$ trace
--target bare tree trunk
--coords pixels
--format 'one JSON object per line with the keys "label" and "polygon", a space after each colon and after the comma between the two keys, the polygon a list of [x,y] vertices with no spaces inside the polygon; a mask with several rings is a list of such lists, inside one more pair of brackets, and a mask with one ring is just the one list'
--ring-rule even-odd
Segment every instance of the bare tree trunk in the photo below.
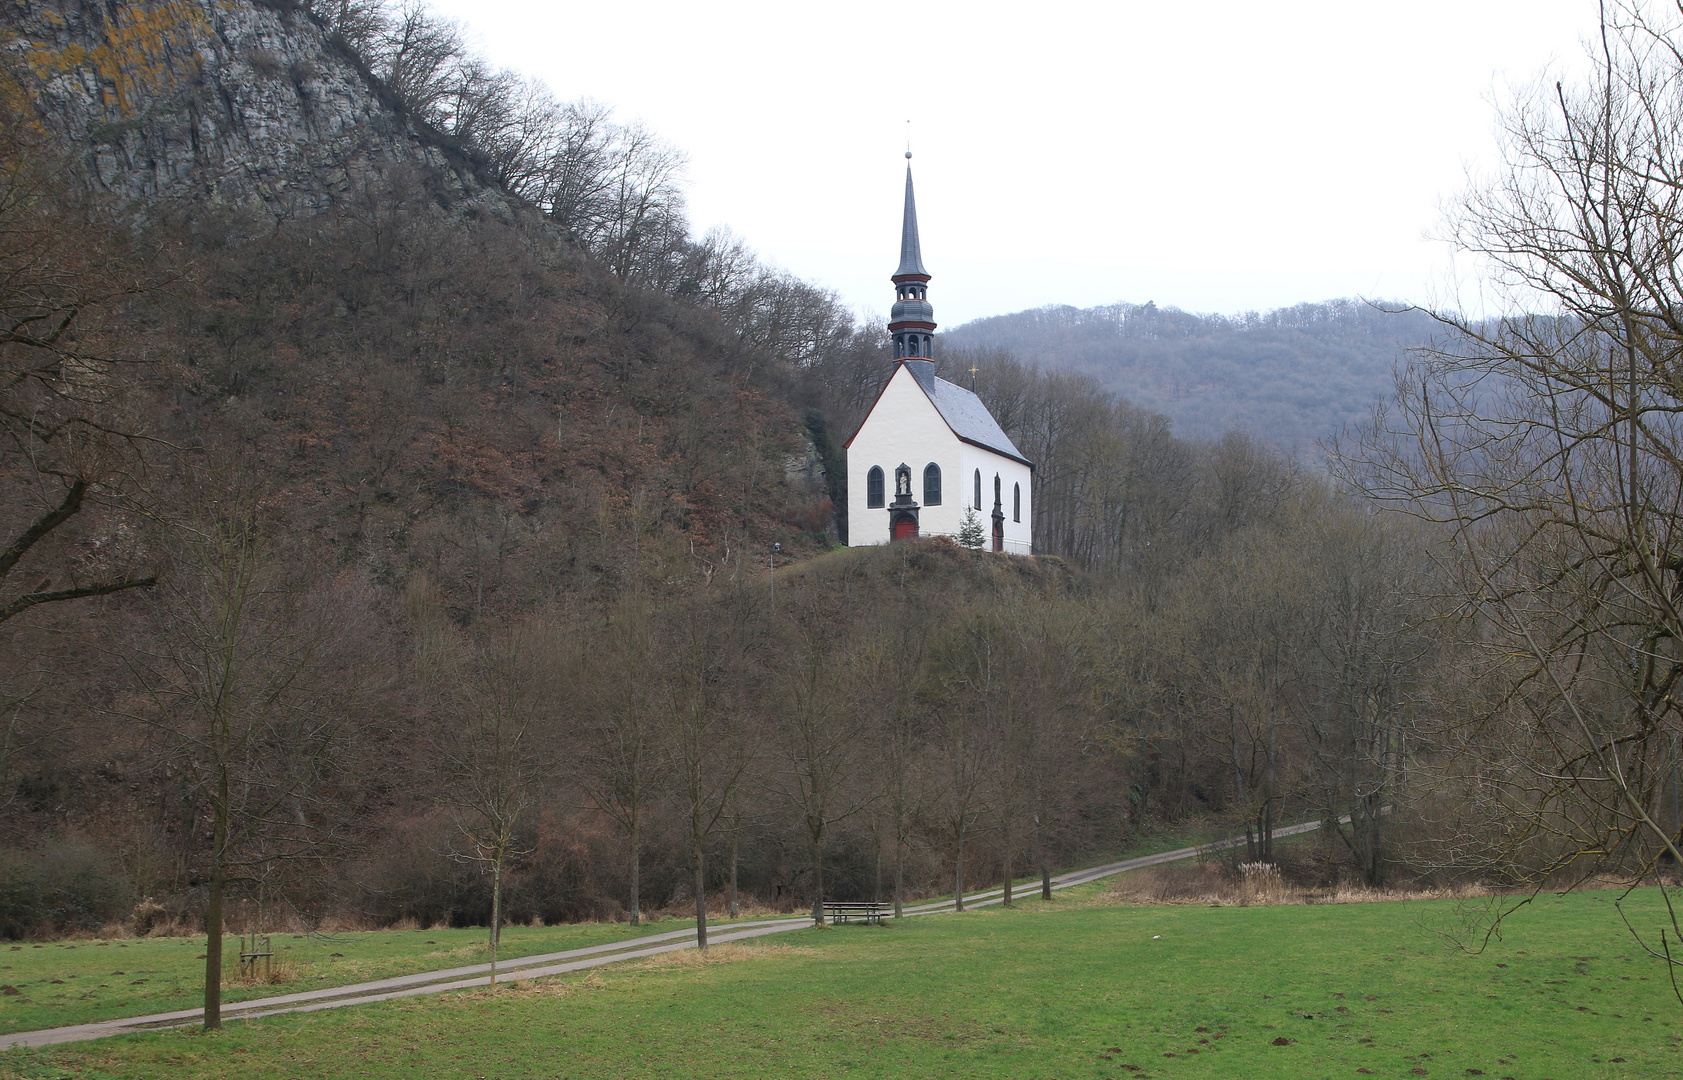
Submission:
{"label": "bare tree trunk", "polygon": [[1035,860],[1040,870],[1041,878],[1041,893],[1043,901],[1050,901],[1052,897],[1051,878],[1048,859],[1041,821],[1041,815],[1035,814]]}
{"label": "bare tree trunk", "polygon": [[490,986],[493,991],[496,987],[496,968],[498,947],[500,942],[500,933],[503,865],[500,855],[493,863],[493,901],[491,919],[490,946]]}
{"label": "bare tree trunk", "polygon": [[879,832],[874,845],[874,874],[873,903],[880,905],[882,889],[882,853]]}
{"label": "bare tree trunk", "polygon": [[[1678,754],[1679,750],[1679,738],[1674,732],[1671,738],[1672,749],[1671,788],[1672,806],[1671,810],[1672,824],[1671,833],[1673,837],[1683,837],[1683,799],[1680,799],[1680,787],[1683,787],[1683,771],[1680,771]],[[1672,854],[1669,848],[1663,855],[1668,857]]]}
{"label": "bare tree trunk", "polygon": [[956,845],[955,870],[955,911],[962,912],[964,908],[964,843],[961,835]]}
{"label": "bare tree trunk", "polygon": [[1004,864],[1004,885],[1002,906],[1008,908],[1013,907],[1013,897],[1012,888],[1013,884],[1014,854],[1009,839],[1004,848],[1003,860]]}
{"label": "bare tree trunk", "polygon": [[904,845],[902,838],[896,837],[893,867],[893,896],[894,916],[897,920],[903,916],[903,849]]}
{"label": "bare tree trunk", "polygon": [[223,914],[225,882],[222,870],[218,867],[212,871],[206,906],[206,926],[207,942],[203,1021],[205,1030],[215,1030],[221,1027],[220,1009],[221,1001]]}
{"label": "bare tree trunk", "polygon": [[1235,788],[1234,793],[1236,805],[1247,808],[1245,834],[1247,860],[1255,862],[1258,858],[1258,839],[1253,832],[1252,822],[1254,815],[1249,813],[1249,795],[1245,781],[1245,776],[1241,761],[1241,753],[1236,719],[1230,705],[1228,719],[1229,733],[1230,760]]}
{"label": "bare tree trunk", "polygon": [[731,835],[728,904],[729,919],[736,920],[739,916],[738,891],[739,838],[738,831],[733,829]]}
{"label": "bare tree trunk", "polygon": [[696,911],[696,931],[698,948],[705,950],[707,946],[707,923],[703,837],[699,835],[693,835],[693,868]]}
{"label": "bare tree trunk", "polygon": [[1357,840],[1358,856],[1368,885],[1379,888],[1383,883],[1383,856],[1380,813],[1380,797],[1377,793],[1361,797],[1352,816],[1352,833]]}
{"label": "bare tree trunk", "polygon": [[634,819],[629,831],[630,857],[630,898],[629,923],[634,926],[640,924],[640,823]]}
{"label": "bare tree trunk", "polygon": [[209,882],[205,917],[207,938],[203,1018],[204,1030],[218,1030],[222,1024],[220,1017],[224,918],[223,913],[226,884],[226,867],[228,832],[229,780],[226,766],[218,769],[217,802],[212,844],[212,867]]}
{"label": "bare tree trunk", "polygon": [[813,890],[812,913],[815,925],[825,925],[822,853],[820,834],[809,832],[810,842],[810,855],[813,874]]}

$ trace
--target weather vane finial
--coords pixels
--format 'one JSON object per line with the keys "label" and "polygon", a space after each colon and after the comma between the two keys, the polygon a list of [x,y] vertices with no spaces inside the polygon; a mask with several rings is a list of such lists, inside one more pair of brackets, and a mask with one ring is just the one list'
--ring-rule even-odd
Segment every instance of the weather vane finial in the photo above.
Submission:
{"label": "weather vane finial", "polygon": [[908,133],[905,156],[908,160],[912,158],[912,152],[910,146],[910,139],[909,135],[910,131],[911,120],[908,119],[907,123],[908,127]]}

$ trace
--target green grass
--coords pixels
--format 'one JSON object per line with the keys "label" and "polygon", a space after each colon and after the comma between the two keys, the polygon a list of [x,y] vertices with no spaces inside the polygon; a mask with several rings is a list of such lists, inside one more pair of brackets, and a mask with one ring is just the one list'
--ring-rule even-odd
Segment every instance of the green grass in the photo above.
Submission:
{"label": "green grass", "polygon": [[[205,939],[200,937],[65,941],[43,945],[0,945],[0,985],[18,989],[16,996],[0,991],[0,1034],[189,1008],[202,1004]],[[228,980],[224,986],[225,1002],[329,987],[488,961],[485,928],[435,930],[362,932],[312,936],[274,933],[272,943],[286,981],[268,984]],[[693,926],[693,921],[667,920],[635,927],[623,924],[504,928],[499,958],[504,960],[598,944]],[[225,938],[225,970],[237,974],[238,938]]]}
{"label": "green grass", "polygon": [[[1247,1078],[1485,1076],[1520,1080],[1683,1076],[1683,1012],[1658,964],[1640,955],[1603,892],[1548,900],[1518,913],[1482,955],[1457,952],[1433,930],[1459,925],[1455,902],[1240,908],[1107,906],[1083,888],[1084,897],[919,919],[882,929],[855,927],[797,931],[753,944],[718,947],[705,964],[693,953],[488,993],[455,994],[231,1025],[216,1036],[183,1030],[0,1056],[0,1077],[745,1077]],[[1638,922],[1657,924],[1656,899],[1640,894],[1627,905]]]}
{"label": "green grass", "polygon": [[[204,938],[166,938],[101,941],[75,940],[44,944],[0,945],[0,985],[19,989],[17,996],[0,992],[0,1034],[197,1007],[202,1001]],[[288,976],[277,984],[247,983],[231,978],[225,983],[224,1000],[229,1002],[478,963],[487,960],[484,928],[346,933],[324,936],[273,934],[277,960]],[[511,959],[692,927],[693,920],[665,919],[634,928],[624,924],[589,924],[539,928],[505,927],[500,957]],[[1228,833],[1218,826],[1207,823],[1143,837],[1116,859],[1198,844]],[[237,938],[228,937],[225,946],[225,971],[237,973]],[[1024,878],[1018,890],[1038,889],[1038,878]]]}

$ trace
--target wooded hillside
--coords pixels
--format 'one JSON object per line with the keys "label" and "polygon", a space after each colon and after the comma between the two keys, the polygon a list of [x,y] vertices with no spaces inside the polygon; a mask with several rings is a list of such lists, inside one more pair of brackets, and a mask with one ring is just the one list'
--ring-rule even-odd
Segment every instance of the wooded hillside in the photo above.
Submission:
{"label": "wooded hillside", "polygon": [[[272,919],[451,922],[636,917],[640,911],[944,891],[1097,855],[1149,830],[1213,821],[1248,833],[1247,859],[1278,862],[1273,826],[1303,816],[1329,825],[1294,873],[1378,884],[1406,875],[1528,881],[1591,870],[1651,873],[1678,825],[1666,526],[1675,492],[1665,353],[1638,383],[1635,350],[1683,339],[1672,327],[1630,343],[1620,381],[1605,377],[1606,337],[1628,332],[1592,305],[1567,316],[1467,327],[1415,369],[1434,389],[1367,427],[1329,479],[1213,412],[1203,441],[1089,373],[982,349],[947,357],[1036,466],[1036,559],[992,555],[937,541],[846,551],[841,446],[890,370],[881,328],[859,324],[827,292],[763,265],[732,236],[690,234],[674,147],[487,64],[423,9],[351,3],[64,3],[6,7],[15,63],[0,70],[0,544],[0,931],[40,935],[126,919],[138,930]],[[1338,418],[1425,322],[1326,304],[1237,323],[1121,308],[1069,337],[1129,341],[1155,378],[1169,378],[1171,350],[1260,341],[1282,371],[1306,355],[1276,415],[1308,424],[1334,343],[1363,355]],[[1547,444],[1504,457],[1502,434],[1582,415],[1592,448],[1637,408],[1596,397],[1612,385],[1646,387],[1657,448],[1645,469],[1572,472],[1550,489]],[[1256,366],[1206,371],[1197,386],[1231,403]],[[249,100],[299,121],[281,140],[261,139]],[[1525,579],[1492,594],[1478,542]],[[1486,429],[1479,383],[1515,389]],[[1628,720],[1636,758],[1596,756]],[[1597,491],[1596,523],[1571,517]],[[344,107],[322,128],[324,94]]]}
{"label": "wooded hillside", "polygon": [[1171,307],[1122,303],[1093,308],[1049,307],[975,320],[942,333],[946,349],[1002,350],[1047,369],[1089,375],[1104,389],[1169,418],[1177,437],[1212,441],[1233,430],[1310,459],[1318,457],[1317,443],[1365,421],[1373,407],[1393,394],[1393,372],[1409,360],[1409,351],[1452,337],[1451,331],[1425,312],[1358,300],[1335,300],[1231,316],[1188,313]]}

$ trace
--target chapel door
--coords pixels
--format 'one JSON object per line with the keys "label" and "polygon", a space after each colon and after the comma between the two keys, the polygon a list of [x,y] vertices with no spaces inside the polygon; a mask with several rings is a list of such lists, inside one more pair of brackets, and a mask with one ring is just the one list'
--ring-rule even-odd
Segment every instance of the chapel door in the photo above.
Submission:
{"label": "chapel door", "polygon": [[993,522],[993,546],[992,550],[996,552],[1002,552],[1004,543],[1003,530],[1003,521],[1001,517],[996,515]]}
{"label": "chapel door", "polygon": [[915,520],[909,517],[900,517],[894,523],[892,531],[892,539],[897,540],[912,538],[917,536],[917,524]]}

